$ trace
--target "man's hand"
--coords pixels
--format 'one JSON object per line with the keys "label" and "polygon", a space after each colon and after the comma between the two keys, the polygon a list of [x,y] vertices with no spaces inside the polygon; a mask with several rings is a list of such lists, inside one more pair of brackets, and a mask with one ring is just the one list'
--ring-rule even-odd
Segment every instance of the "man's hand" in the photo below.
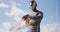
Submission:
{"label": "man's hand", "polygon": [[28,14],[24,16],[21,18],[25,20],[28,18],[29,14]]}

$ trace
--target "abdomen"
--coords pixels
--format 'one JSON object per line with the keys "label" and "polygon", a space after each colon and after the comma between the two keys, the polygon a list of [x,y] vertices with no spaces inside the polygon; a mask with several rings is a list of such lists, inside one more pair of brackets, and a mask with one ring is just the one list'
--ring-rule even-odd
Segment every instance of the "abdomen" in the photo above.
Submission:
{"label": "abdomen", "polygon": [[37,26],[32,26],[31,30],[28,32],[37,32]]}

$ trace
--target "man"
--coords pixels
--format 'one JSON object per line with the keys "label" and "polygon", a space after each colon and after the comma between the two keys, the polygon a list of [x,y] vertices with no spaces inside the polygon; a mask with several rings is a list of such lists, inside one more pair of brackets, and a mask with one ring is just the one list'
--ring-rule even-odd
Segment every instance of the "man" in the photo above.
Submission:
{"label": "man", "polygon": [[[30,17],[29,18],[34,20],[35,22],[33,24],[31,20],[30,26],[31,24],[33,27],[31,30],[31,32],[40,32],[40,23],[43,17],[43,13],[40,11],[39,11],[36,9],[37,5],[36,1],[34,0],[32,0],[30,4],[32,11],[36,13],[34,16],[32,16],[28,14],[22,17],[26,20],[26,18],[27,20],[29,15]],[[28,20],[27,22],[29,23]]]}

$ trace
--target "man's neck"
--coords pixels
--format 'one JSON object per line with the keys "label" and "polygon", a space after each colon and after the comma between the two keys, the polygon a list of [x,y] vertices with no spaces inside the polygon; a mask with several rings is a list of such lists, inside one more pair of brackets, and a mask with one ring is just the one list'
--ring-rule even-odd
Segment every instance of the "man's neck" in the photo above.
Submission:
{"label": "man's neck", "polygon": [[35,9],[34,10],[33,12],[37,12],[39,10]]}

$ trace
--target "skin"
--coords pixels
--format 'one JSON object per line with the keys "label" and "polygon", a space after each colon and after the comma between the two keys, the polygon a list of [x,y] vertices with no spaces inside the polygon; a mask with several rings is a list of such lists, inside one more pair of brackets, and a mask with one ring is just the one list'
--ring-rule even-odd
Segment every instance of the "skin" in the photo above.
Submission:
{"label": "skin", "polygon": [[37,6],[36,5],[36,1],[30,6],[32,11],[35,11]]}

